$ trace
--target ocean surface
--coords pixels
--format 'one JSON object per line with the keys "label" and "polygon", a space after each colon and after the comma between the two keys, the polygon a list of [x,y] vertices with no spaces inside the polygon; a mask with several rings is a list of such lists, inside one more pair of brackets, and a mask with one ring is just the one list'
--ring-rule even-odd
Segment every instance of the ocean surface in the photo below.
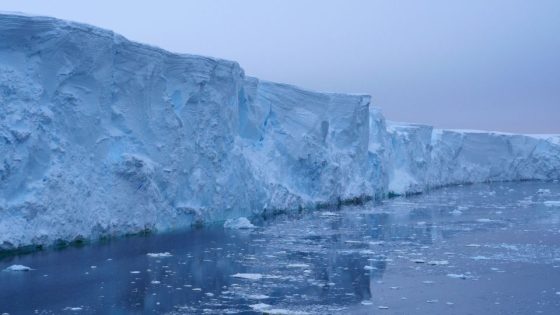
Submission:
{"label": "ocean surface", "polygon": [[176,233],[128,237],[58,250],[48,250],[0,259],[0,270],[16,264],[31,267],[31,271],[0,271],[0,277],[0,314],[271,314],[560,314],[560,182],[520,182],[469,185],[444,188],[416,196],[393,198],[380,202],[282,215],[255,223],[258,227],[247,230],[236,230],[213,226]]}

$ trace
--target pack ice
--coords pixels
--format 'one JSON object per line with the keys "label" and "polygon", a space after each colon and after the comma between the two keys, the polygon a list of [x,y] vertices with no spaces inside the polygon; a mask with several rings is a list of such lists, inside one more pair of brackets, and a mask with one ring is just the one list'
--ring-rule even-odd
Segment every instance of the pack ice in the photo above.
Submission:
{"label": "pack ice", "polygon": [[50,18],[0,13],[0,250],[140,232],[146,230],[172,230],[206,222],[215,222],[367,198],[381,198],[389,194],[405,194],[451,184],[490,181],[533,179],[547,180],[560,178],[560,137],[552,135],[520,135],[473,131],[438,130],[428,126],[386,122],[379,110],[370,106],[370,96],[312,92],[288,85],[268,82],[247,76],[236,62],[197,56],[171,53],[161,49],[130,41],[112,32],[94,27]]}

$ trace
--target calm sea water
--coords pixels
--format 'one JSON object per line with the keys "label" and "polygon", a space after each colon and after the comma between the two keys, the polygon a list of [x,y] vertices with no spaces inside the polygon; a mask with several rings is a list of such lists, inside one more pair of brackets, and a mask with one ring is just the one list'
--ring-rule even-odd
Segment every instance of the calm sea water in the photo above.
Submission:
{"label": "calm sea water", "polygon": [[[276,314],[560,314],[560,183],[524,182],[473,185],[447,188],[412,197],[391,199],[379,204],[371,204],[282,216],[263,222],[254,230],[226,230],[220,227],[211,227],[179,233],[119,239],[106,243],[56,251],[51,250],[0,259],[0,270],[14,264],[21,264],[35,269],[28,272],[0,272],[0,314],[247,314],[268,312]],[[153,257],[148,253],[170,253]]]}

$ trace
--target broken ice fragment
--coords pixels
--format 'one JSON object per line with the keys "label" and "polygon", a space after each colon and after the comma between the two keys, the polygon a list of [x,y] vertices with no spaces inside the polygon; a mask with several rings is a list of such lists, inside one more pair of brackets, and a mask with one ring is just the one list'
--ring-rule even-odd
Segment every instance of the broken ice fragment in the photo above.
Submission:
{"label": "broken ice fragment", "polygon": [[292,264],[288,264],[287,267],[290,268],[307,268],[310,266],[307,264],[299,263],[296,263]]}
{"label": "broken ice fragment", "polygon": [[252,273],[237,273],[233,275],[232,276],[232,277],[237,278],[252,280],[258,280],[262,279],[262,274]]}
{"label": "broken ice fragment", "polygon": [[545,201],[544,204],[545,206],[550,207],[560,207],[560,201]]}
{"label": "broken ice fragment", "polygon": [[25,271],[25,272],[33,270],[32,268],[23,265],[19,265],[15,264],[17,265],[12,265],[4,269],[4,271],[11,271],[16,272]]}
{"label": "broken ice fragment", "polygon": [[241,218],[231,219],[227,220],[224,224],[224,228],[235,229],[252,229],[256,227],[256,226],[251,223],[248,219],[244,217],[239,217]]}
{"label": "broken ice fragment", "polygon": [[453,274],[447,274],[447,276],[451,278],[462,279],[467,279],[467,276],[463,274],[455,274],[451,273]]}
{"label": "broken ice fragment", "polygon": [[148,253],[147,256],[153,258],[161,258],[172,257],[172,254],[168,252],[164,252],[160,253]]}

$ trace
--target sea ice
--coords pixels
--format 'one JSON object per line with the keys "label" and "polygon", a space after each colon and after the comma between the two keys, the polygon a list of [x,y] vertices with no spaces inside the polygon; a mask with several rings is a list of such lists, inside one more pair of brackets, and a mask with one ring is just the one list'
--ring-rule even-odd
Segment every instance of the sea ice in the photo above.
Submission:
{"label": "sea ice", "polygon": [[259,280],[263,278],[263,276],[262,274],[252,273],[237,273],[233,275],[232,276],[232,277],[237,278],[252,280]]}
{"label": "sea ice", "polygon": [[560,201],[545,201],[544,204],[545,206],[550,207],[560,207]]}
{"label": "sea ice", "polygon": [[227,220],[224,224],[225,229],[226,228],[233,229],[252,229],[256,227],[256,226],[251,223],[248,219],[244,217],[239,217],[241,218],[231,219]]}
{"label": "sea ice", "polygon": [[147,256],[153,258],[161,258],[172,257],[172,254],[168,252],[164,252],[160,253],[147,253]]}
{"label": "sea ice", "polygon": [[12,265],[4,269],[4,271],[9,271],[18,272],[25,271],[23,272],[34,270],[31,268],[23,265],[19,265],[15,264],[17,265]]}

